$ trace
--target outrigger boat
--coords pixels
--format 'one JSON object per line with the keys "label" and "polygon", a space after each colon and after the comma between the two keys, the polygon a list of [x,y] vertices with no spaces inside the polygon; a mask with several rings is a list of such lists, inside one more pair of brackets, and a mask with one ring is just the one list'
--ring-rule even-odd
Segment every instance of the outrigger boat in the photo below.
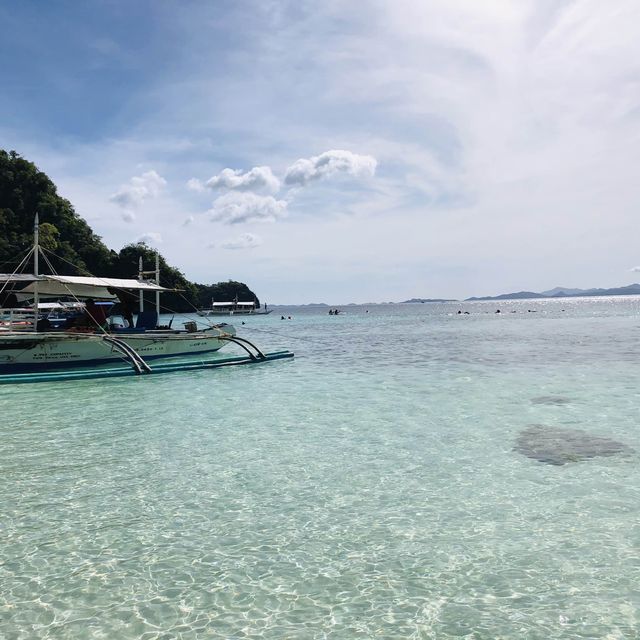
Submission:
{"label": "outrigger boat", "polygon": [[[145,280],[141,264],[138,280],[76,276],[44,275],[39,273],[38,218],[36,214],[33,247],[23,262],[33,255],[33,274],[0,274],[0,293],[8,290],[23,299],[33,298],[31,309],[1,310],[0,321],[0,382],[33,381],[41,379],[61,379],[60,373],[74,369],[85,369],[63,378],[114,376],[118,370],[99,368],[88,376],[86,369],[127,361],[131,366],[126,372],[148,373],[153,371],[145,360],[175,357],[200,357],[217,351],[230,342],[235,343],[247,352],[248,356],[225,358],[224,364],[240,364],[294,356],[288,352],[265,354],[246,339],[238,337],[233,326],[223,323],[200,328],[194,321],[184,322],[184,330],[158,326],[160,293],[169,290],[159,285],[159,266],[156,258],[155,281]],[[41,312],[40,296],[67,296],[78,302],[80,298],[115,300],[117,291],[139,292],[139,310],[135,327],[112,326],[77,329],[70,327],[53,328]],[[201,361],[176,363],[154,367],[157,372],[221,366],[223,362]],[[154,292],[156,297],[156,311],[145,311],[143,307],[144,292]]]}
{"label": "outrigger boat", "polygon": [[214,316],[221,317],[238,315],[241,316],[259,316],[271,314],[272,309],[267,309],[266,303],[263,310],[258,306],[256,302],[246,301],[240,301],[236,300],[228,302],[221,301],[217,302],[212,300],[210,308],[200,309],[196,312],[199,316],[208,317]]}

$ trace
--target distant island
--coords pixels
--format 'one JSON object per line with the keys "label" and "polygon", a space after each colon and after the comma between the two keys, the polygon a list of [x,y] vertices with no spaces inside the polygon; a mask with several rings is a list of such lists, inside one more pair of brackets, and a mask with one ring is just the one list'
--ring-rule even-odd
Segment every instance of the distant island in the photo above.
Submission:
{"label": "distant island", "polygon": [[503,294],[496,296],[474,297],[466,299],[466,301],[500,300],[537,299],[583,297],[617,296],[632,295],[640,295],[640,284],[634,283],[627,286],[603,289],[599,288],[584,289],[557,287],[550,290],[538,293],[525,291]]}
{"label": "distant island", "polygon": [[401,303],[437,303],[454,302],[458,301],[454,299],[436,299],[426,298],[428,299],[420,298],[411,298],[413,299],[406,300]]}
{"label": "distant island", "polygon": [[[579,297],[622,296],[629,295],[640,295],[640,284],[635,283],[625,286],[605,289],[599,288],[584,289],[574,288],[556,287],[552,289],[538,293],[529,291],[524,291],[502,294],[496,296],[470,297],[463,301],[487,301],[512,300],[562,298]],[[459,302],[459,300],[449,299],[414,298],[401,302],[403,303],[434,303]]]}

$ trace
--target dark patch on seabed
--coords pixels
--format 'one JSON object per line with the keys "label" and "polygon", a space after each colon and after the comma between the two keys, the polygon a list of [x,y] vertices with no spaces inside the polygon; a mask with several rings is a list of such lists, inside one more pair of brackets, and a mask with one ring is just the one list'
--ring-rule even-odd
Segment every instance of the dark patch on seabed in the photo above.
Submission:
{"label": "dark patch on seabed", "polygon": [[605,457],[619,454],[628,455],[634,452],[632,448],[616,440],[592,435],[584,431],[551,427],[540,425],[531,425],[519,433],[513,450],[529,458],[551,465],[563,465],[569,462],[576,462],[601,456]]}
{"label": "dark patch on seabed", "polygon": [[531,403],[539,405],[563,405],[570,404],[571,400],[568,398],[557,396],[540,396],[538,397],[531,398]]}

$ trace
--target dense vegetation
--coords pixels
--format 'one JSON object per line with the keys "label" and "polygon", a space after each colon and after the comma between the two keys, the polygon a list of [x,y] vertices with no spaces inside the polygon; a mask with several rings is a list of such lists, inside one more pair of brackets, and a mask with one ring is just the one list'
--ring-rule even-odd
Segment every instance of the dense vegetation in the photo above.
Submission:
{"label": "dense vegetation", "polygon": [[[127,278],[135,277],[138,271],[138,259],[142,256],[146,270],[155,266],[155,252],[143,243],[129,244],[117,252],[108,248],[89,226],[75,211],[71,203],[58,195],[54,183],[32,163],[24,159],[17,152],[0,150],[0,272],[12,273],[33,243],[33,222],[35,213],[39,212],[41,245],[56,272],[71,275],[91,275]],[[233,300],[236,296],[240,300],[259,300],[245,284],[232,281],[206,285],[190,282],[176,267],[170,267],[160,255],[160,276],[162,285],[180,292],[162,294],[162,306],[175,311],[188,311],[196,307],[208,306],[213,298],[220,301]],[[42,272],[49,271],[48,265],[42,264]]]}

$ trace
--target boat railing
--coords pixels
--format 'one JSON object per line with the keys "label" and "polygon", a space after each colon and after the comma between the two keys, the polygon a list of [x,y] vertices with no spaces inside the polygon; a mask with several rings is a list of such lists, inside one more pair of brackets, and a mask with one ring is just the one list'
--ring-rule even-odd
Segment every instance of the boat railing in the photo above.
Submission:
{"label": "boat railing", "polygon": [[33,326],[36,316],[35,310],[28,308],[10,308],[8,309],[0,309],[0,329],[6,331],[28,331],[33,330]]}
{"label": "boat railing", "polygon": [[40,305],[37,311],[31,306],[26,307],[0,308],[0,329],[7,331],[32,331],[34,322],[37,314],[38,321],[45,320],[49,321],[44,329],[57,328],[70,318],[78,315],[80,311],[84,309],[84,305],[71,303],[67,304],[63,303],[47,304]]}

